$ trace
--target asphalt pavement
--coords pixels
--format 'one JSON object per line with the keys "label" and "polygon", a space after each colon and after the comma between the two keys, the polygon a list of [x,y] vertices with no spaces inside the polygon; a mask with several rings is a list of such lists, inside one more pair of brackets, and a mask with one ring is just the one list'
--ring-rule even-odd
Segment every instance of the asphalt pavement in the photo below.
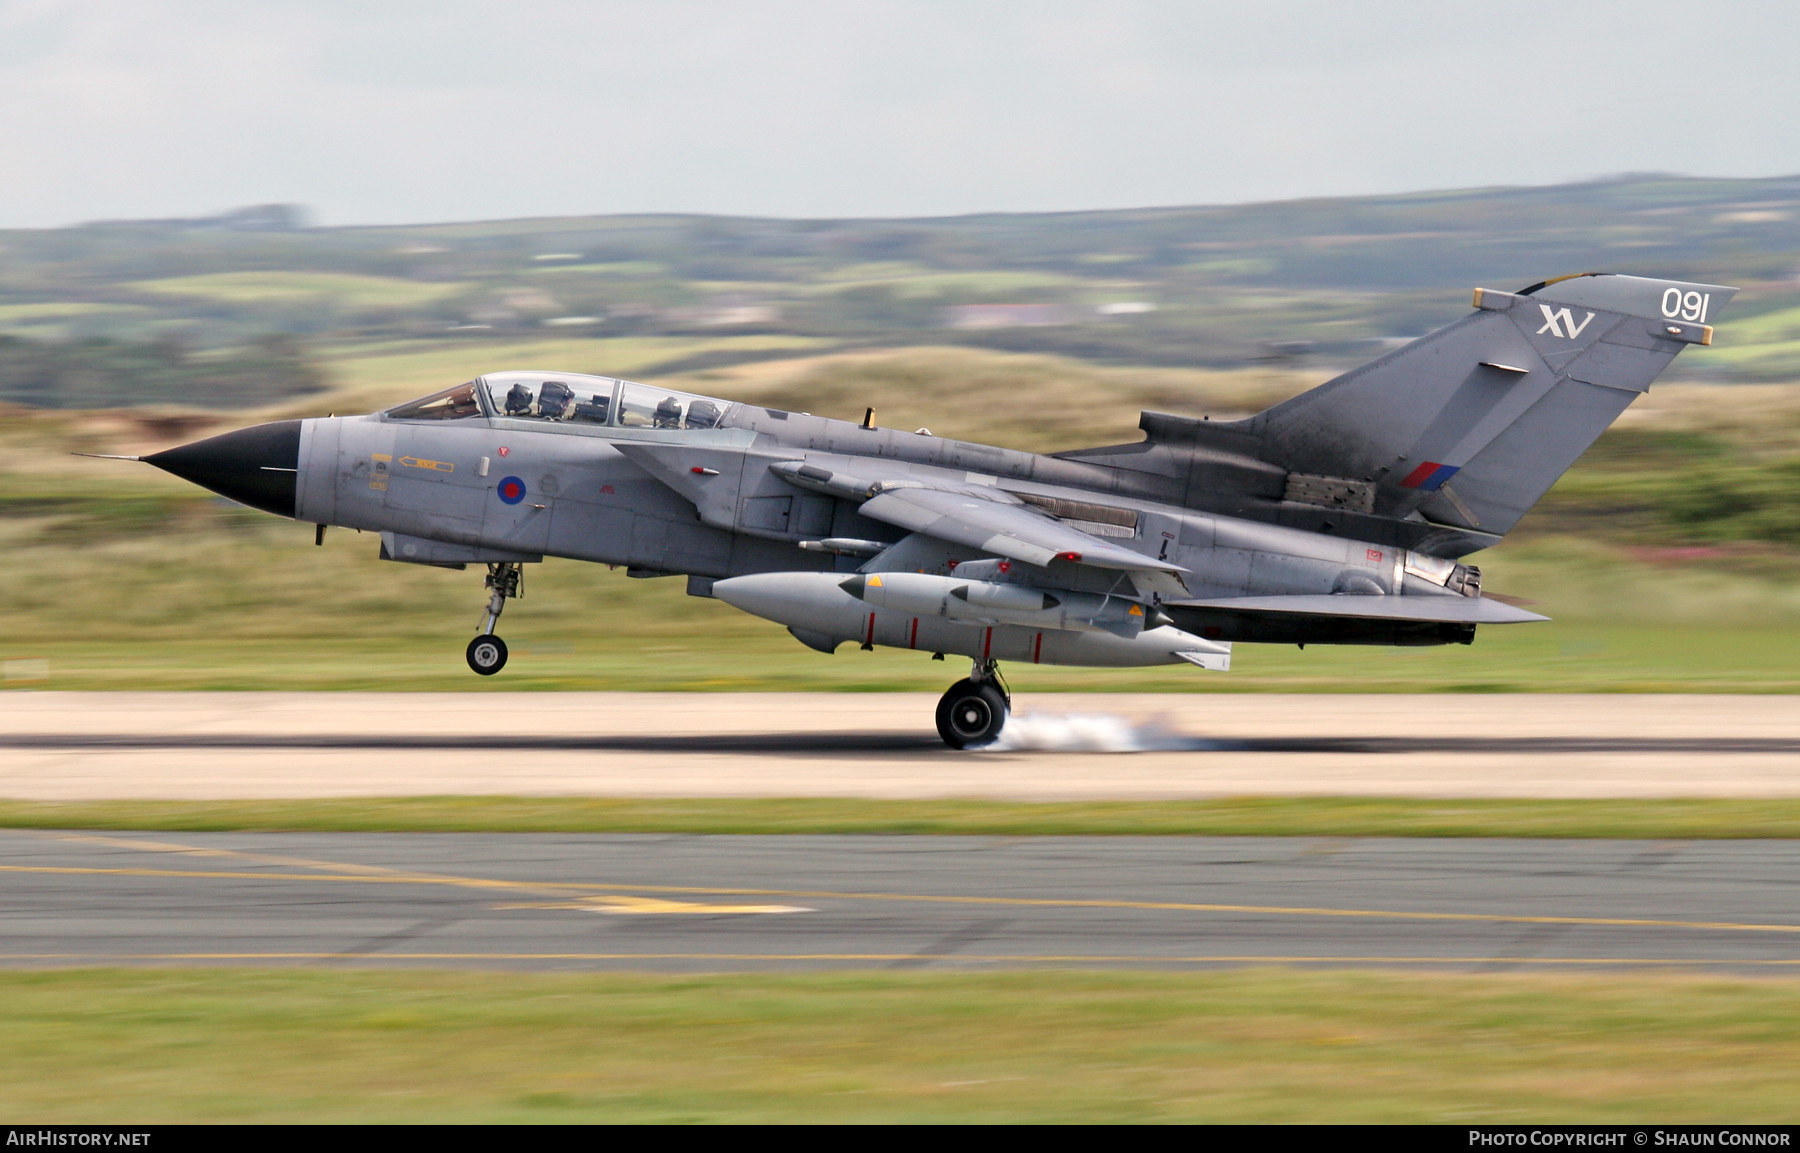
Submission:
{"label": "asphalt pavement", "polygon": [[700,971],[801,968],[1208,967],[1266,963],[1466,970],[1690,968],[1769,973],[1800,972],[1800,843],[1785,841],[1654,842],[1469,839],[579,835],[565,834],[172,834],[0,830],[0,965],[353,965]]}

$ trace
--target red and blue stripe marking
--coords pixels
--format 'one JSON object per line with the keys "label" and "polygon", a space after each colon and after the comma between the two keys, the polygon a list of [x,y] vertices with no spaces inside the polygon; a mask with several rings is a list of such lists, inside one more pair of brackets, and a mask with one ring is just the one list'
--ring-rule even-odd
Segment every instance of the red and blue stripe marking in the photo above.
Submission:
{"label": "red and blue stripe marking", "polygon": [[1426,460],[1400,481],[1401,487],[1436,492],[1459,471],[1459,467]]}

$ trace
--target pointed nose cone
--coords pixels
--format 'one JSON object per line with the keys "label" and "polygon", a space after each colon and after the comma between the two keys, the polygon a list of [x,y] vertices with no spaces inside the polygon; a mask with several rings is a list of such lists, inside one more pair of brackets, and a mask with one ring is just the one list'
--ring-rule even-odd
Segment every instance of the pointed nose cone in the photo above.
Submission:
{"label": "pointed nose cone", "polygon": [[295,516],[301,421],[291,420],[258,425],[174,448],[144,458],[148,463],[245,505],[291,518]]}

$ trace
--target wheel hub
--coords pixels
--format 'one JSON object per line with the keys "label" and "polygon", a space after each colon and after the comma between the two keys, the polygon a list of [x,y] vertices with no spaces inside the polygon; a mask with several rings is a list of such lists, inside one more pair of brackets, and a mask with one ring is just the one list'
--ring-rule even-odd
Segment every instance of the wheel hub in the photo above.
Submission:
{"label": "wheel hub", "polygon": [[991,710],[986,702],[977,698],[960,701],[953,711],[955,726],[959,735],[967,739],[973,739],[984,735],[991,726],[992,718]]}

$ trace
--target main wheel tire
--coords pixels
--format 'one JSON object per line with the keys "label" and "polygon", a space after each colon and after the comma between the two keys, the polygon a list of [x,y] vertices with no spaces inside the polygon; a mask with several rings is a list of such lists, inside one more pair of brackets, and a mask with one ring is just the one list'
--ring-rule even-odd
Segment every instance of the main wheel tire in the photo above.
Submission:
{"label": "main wheel tire", "polygon": [[508,650],[504,641],[496,635],[484,634],[473,639],[467,647],[466,658],[469,666],[477,675],[490,676],[498,672],[507,664]]}
{"label": "main wheel tire", "polygon": [[978,683],[965,679],[952,686],[940,700],[936,714],[937,727],[942,738],[951,748],[979,747],[993,742],[999,735],[1007,719],[1008,703],[1003,693],[991,681]]}

